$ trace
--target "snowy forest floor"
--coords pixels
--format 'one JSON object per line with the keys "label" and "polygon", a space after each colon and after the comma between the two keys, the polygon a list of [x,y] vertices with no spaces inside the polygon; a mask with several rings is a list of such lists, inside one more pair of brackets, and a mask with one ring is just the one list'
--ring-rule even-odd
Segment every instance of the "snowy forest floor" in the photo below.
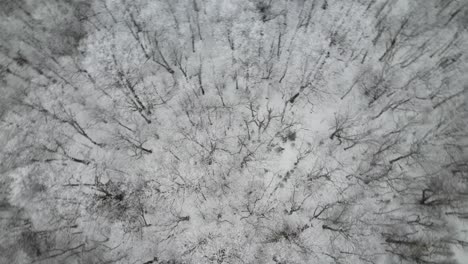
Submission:
{"label": "snowy forest floor", "polygon": [[260,263],[285,264],[316,263],[431,264],[468,263],[468,2],[455,0],[70,0],[6,0],[0,1],[0,230],[0,263],[133,263],[137,264],[216,263]]}

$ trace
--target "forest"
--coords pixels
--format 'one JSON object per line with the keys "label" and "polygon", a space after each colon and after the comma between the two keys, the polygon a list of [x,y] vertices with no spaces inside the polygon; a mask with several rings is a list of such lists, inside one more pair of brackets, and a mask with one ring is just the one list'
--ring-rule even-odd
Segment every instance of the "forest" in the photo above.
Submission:
{"label": "forest", "polygon": [[468,263],[468,0],[0,0],[0,264],[96,264],[101,263],[146,264],[463,264]]}

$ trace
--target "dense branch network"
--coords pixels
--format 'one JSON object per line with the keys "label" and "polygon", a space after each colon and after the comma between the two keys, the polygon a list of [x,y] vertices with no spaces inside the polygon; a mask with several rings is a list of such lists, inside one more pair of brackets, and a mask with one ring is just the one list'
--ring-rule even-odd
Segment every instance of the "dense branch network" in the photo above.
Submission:
{"label": "dense branch network", "polygon": [[464,225],[468,217],[468,91],[467,80],[468,5],[460,0],[366,0],[362,1],[292,0],[176,0],[100,0],[92,1],[74,0],[0,1],[0,74],[0,143],[0,263],[415,263],[462,263],[467,251],[468,239]]}

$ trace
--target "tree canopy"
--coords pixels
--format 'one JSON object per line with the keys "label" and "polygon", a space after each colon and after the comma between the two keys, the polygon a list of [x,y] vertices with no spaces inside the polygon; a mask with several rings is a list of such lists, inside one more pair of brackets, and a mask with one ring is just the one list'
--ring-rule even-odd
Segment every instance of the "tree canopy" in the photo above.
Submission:
{"label": "tree canopy", "polygon": [[468,126],[468,3],[457,0],[56,0],[4,0],[0,2],[0,182],[0,263],[219,263],[354,263],[392,264],[396,263],[447,264],[468,262]]}

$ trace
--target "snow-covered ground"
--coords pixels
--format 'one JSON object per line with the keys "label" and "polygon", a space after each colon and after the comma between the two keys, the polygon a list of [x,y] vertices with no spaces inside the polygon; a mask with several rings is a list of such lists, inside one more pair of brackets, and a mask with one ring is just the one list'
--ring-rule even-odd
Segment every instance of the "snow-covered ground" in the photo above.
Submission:
{"label": "snow-covered ground", "polygon": [[0,2],[0,34],[0,78],[2,95],[0,113],[0,263],[376,263],[468,263],[466,220],[468,216],[468,114],[467,97],[468,5],[462,1],[418,0],[337,0],[189,0],[82,1],[25,0]]}

